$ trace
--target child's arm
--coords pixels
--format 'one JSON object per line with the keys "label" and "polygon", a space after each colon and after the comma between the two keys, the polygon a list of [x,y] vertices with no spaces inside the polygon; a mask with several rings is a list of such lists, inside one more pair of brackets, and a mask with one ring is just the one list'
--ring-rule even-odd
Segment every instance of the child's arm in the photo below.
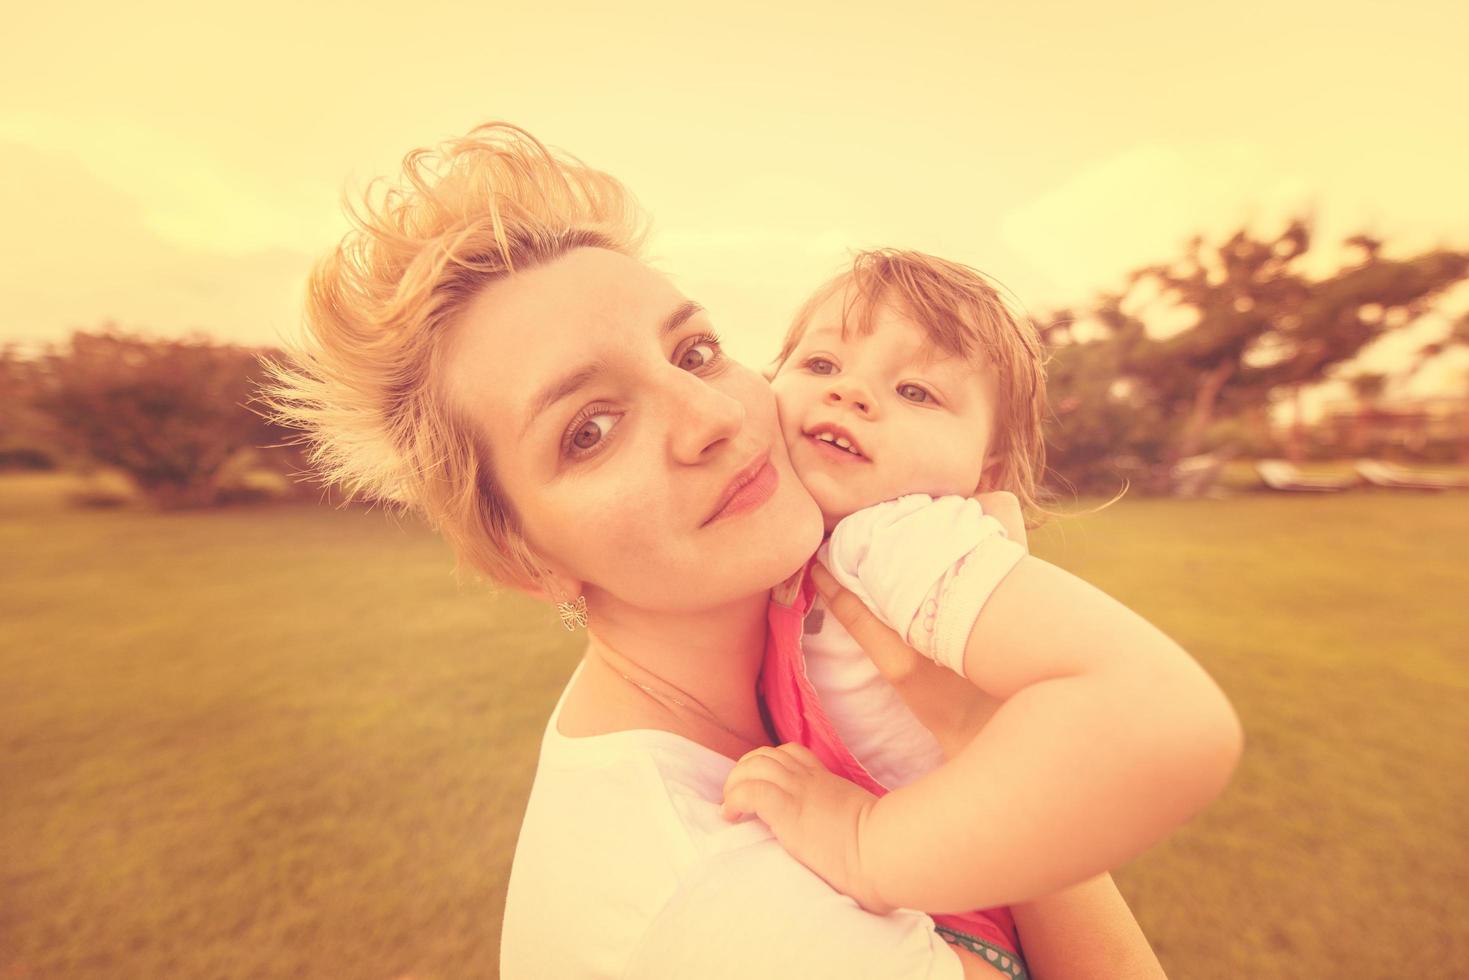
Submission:
{"label": "child's arm", "polygon": [[875,802],[861,829],[859,848],[873,888],[889,903],[937,912],[1001,905],[1052,891],[1130,860],[1204,807],[1223,789],[1239,757],[1241,737],[1238,721],[1224,696],[1197,664],[1161,632],[1108,596],[1056,567],[1028,555],[1019,561],[985,604],[965,647],[965,673],[980,689],[1004,702],[977,737],[944,767]]}
{"label": "child's arm", "polygon": [[[990,595],[964,648],[964,671],[983,691],[1005,701],[978,736],[944,767],[881,799],[852,797],[844,788],[814,795],[808,808],[799,794],[823,780],[803,777],[763,799],[772,803],[769,816],[757,805],[733,807],[760,813],[790,850],[837,886],[873,909],[901,906],[940,912],[1001,905],[1055,891],[1134,857],[1196,812],[1221,791],[1239,755],[1241,732],[1227,701],[1203,671],[1167,637],[1111,598],[1056,567],[1024,555]],[[869,615],[857,597],[816,576],[832,612],[862,641],[854,625]],[[802,842],[807,833],[828,835],[828,841]],[[752,775],[737,768],[730,782]]]}

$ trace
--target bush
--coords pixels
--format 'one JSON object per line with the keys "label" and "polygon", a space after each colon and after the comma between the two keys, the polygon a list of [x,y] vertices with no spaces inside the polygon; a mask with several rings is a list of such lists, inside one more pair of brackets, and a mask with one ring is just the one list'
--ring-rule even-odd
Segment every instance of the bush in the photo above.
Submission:
{"label": "bush", "polygon": [[249,408],[261,351],[198,340],[152,340],[110,332],[95,334],[77,332],[66,349],[49,351],[32,367],[31,405],[49,420],[59,445],[97,464],[115,467],[128,475],[142,495],[163,509],[220,504],[225,485],[220,479],[228,463],[242,451],[281,440],[282,434]]}

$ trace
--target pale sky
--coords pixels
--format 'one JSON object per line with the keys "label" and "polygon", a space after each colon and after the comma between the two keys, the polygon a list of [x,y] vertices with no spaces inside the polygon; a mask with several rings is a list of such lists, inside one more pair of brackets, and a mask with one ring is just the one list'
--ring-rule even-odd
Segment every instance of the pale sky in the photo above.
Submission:
{"label": "pale sky", "polygon": [[[500,117],[624,179],[654,216],[654,261],[708,307],[733,354],[757,365],[770,357],[794,307],[856,247],[891,245],[932,251],[983,268],[1038,313],[1118,286],[1129,268],[1175,256],[1190,233],[1219,234],[1246,220],[1269,232],[1292,210],[1311,209],[1324,240],[1368,229],[1399,253],[1439,243],[1469,248],[1469,135],[1462,123],[1469,14],[1462,3],[1004,3],[499,4],[495,3],[159,3],[40,5],[8,12],[6,56],[0,60],[0,340],[46,341],[108,321],[163,336],[198,330],[232,342],[275,343],[297,331],[302,283],[312,260],[341,234],[340,192],[394,169],[403,152]],[[1445,325],[1439,317],[1372,353],[1372,367],[1392,371]],[[1463,386],[1469,355],[1435,363],[1406,390]],[[1448,306],[1469,309],[1469,290],[1459,290]]]}

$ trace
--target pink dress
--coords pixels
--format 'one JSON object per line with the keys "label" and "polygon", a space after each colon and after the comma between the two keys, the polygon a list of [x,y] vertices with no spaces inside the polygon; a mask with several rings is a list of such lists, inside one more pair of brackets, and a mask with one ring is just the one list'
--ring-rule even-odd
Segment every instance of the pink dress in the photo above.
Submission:
{"label": "pink dress", "polygon": [[[829,770],[881,797],[888,789],[877,782],[846,747],[820,705],[818,695],[807,676],[801,642],[804,621],[816,596],[808,566],[773,591],[769,608],[766,650],[758,687],[777,735],[784,742],[797,742],[812,751]],[[1013,917],[1007,906],[955,915],[932,915],[937,931],[949,941],[981,956],[1001,971],[1021,980],[1027,977]]]}

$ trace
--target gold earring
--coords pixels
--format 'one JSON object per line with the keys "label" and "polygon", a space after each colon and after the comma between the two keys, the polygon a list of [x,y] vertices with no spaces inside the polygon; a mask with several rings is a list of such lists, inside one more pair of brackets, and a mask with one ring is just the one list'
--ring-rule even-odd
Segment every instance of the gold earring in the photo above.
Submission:
{"label": "gold earring", "polygon": [[585,595],[579,595],[574,603],[566,601],[557,602],[556,608],[562,624],[567,631],[575,631],[578,627],[586,628],[588,624],[588,613]]}

